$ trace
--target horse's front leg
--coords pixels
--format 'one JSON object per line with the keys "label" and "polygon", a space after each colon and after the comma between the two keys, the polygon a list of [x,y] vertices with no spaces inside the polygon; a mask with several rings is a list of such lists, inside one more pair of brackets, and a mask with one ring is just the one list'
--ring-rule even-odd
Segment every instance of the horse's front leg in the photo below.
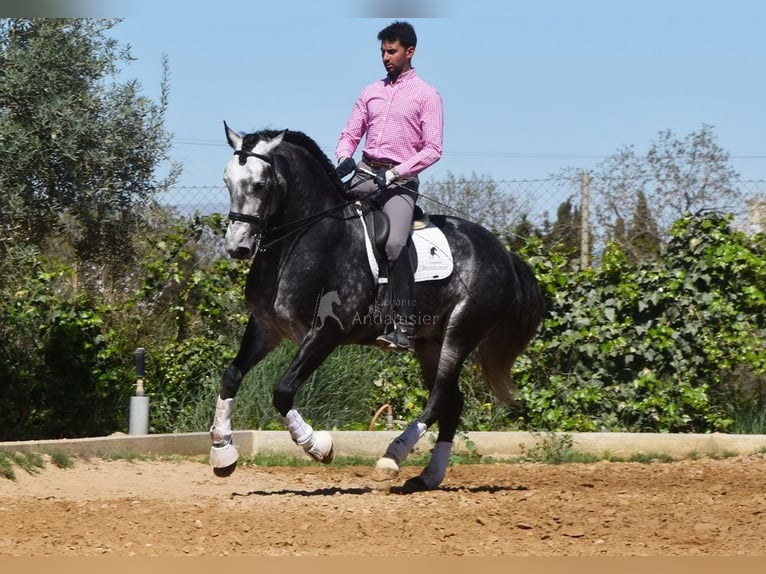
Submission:
{"label": "horse's front leg", "polygon": [[233,402],[245,375],[254,366],[275,347],[279,339],[262,329],[255,319],[251,316],[240,344],[240,348],[235,358],[222,375],[213,421],[210,430],[211,443],[210,462],[215,474],[222,477],[228,476],[235,470],[239,454],[233,439],[231,420],[233,409]]}
{"label": "horse's front leg", "polygon": [[334,447],[331,435],[326,431],[315,431],[302,417],[294,406],[294,397],[300,387],[331,353],[337,346],[337,342],[325,329],[322,336],[318,335],[319,330],[311,330],[305,337],[296,355],[284,375],[276,384],[274,388],[273,403],[283,418],[285,426],[289,432],[292,440],[306,452],[314,460],[327,464],[333,461],[334,455]]}

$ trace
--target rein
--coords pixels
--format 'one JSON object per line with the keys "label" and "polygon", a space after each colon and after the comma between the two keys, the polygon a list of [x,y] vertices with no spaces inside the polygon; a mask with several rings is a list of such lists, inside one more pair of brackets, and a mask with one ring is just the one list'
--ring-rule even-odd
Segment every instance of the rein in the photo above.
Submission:
{"label": "rein", "polygon": [[259,251],[265,251],[270,247],[279,242],[308,228],[319,221],[329,216],[336,211],[343,209],[356,202],[357,200],[353,199],[332,207],[325,210],[269,229],[268,231],[272,233],[294,225],[299,225],[296,229],[291,230],[284,233],[262,245],[259,245]]}

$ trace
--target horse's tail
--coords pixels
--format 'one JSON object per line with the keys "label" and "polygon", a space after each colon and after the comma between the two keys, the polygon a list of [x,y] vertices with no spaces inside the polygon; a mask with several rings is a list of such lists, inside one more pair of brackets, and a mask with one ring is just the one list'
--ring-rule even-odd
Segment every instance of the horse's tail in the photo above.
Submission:
{"label": "horse's tail", "polygon": [[507,311],[485,336],[477,348],[477,357],[485,380],[492,392],[503,401],[508,402],[515,388],[511,376],[511,369],[515,361],[533,338],[544,316],[545,310],[544,299],[536,278],[529,266],[514,253],[509,253],[512,263],[513,277],[509,278],[510,283],[515,286],[512,299]]}

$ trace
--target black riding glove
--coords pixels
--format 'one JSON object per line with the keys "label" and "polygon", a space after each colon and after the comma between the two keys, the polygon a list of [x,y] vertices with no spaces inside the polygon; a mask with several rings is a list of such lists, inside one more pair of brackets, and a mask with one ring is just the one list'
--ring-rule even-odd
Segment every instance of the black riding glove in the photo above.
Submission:
{"label": "black riding glove", "polygon": [[356,168],[356,164],[354,159],[350,157],[342,158],[335,169],[337,174],[340,179],[342,179],[352,172]]}

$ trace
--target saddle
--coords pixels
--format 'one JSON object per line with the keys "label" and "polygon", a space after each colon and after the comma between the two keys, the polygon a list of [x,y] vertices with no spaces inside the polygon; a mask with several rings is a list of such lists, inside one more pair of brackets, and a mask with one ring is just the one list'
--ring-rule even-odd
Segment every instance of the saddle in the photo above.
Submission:
{"label": "saddle", "polygon": [[[444,234],[431,220],[421,207],[416,205],[414,210],[410,233],[405,248],[415,272],[415,282],[442,279],[452,274],[453,266],[452,254]],[[385,248],[390,230],[390,222],[388,216],[375,205],[358,202],[357,205],[367,238],[366,242],[370,266],[377,283],[382,284],[388,282],[388,267]]]}

